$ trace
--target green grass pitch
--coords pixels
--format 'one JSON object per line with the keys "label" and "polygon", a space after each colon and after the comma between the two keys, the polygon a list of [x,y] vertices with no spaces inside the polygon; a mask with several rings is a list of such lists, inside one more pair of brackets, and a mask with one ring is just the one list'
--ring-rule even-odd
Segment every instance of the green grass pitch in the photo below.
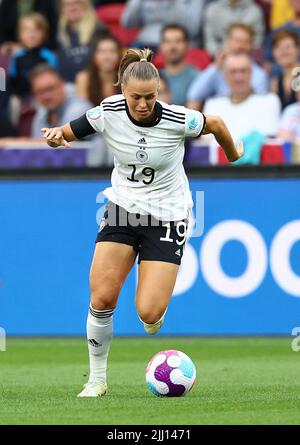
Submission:
{"label": "green grass pitch", "polygon": [[[0,424],[104,424],[109,425],[128,424],[175,425],[198,424],[300,424],[300,389],[299,366],[300,354],[291,350],[291,338],[181,338],[152,337],[148,338],[115,338],[111,348],[108,377],[109,395],[103,398],[91,399],[77,399],[76,395],[86,381],[87,365],[87,350],[84,338],[70,338],[8,339],[6,352],[0,352]],[[189,355],[193,360],[197,369],[196,385],[187,396],[180,398],[157,398],[147,388],[145,382],[145,368],[150,358],[159,351],[165,349],[178,349]]]}

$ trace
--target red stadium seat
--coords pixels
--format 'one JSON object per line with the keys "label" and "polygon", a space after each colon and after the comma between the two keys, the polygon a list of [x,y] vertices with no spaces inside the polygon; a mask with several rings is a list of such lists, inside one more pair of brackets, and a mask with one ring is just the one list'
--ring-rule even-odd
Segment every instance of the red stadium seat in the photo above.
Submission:
{"label": "red stadium seat", "polygon": [[285,163],[285,159],[284,152],[282,145],[279,143],[274,143],[276,142],[272,143],[265,143],[262,148],[261,155],[261,163],[264,164],[283,164]]}
{"label": "red stadium seat", "polygon": [[228,165],[229,163],[229,162],[226,157],[224,150],[220,147],[218,147],[218,164],[221,165]]}
{"label": "red stadium seat", "polygon": [[[211,57],[205,50],[198,48],[189,48],[186,59],[186,62],[202,70],[206,68],[211,62]],[[159,51],[154,58],[153,62],[158,69],[162,69],[164,67],[165,63],[163,55]]]}
{"label": "red stadium seat", "polygon": [[123,47],[128,47],[136,38],[139,31],[139,28],[127,29],[122,27],[120,22],[123,11],[126,5],[118,2],[117,4],[105,5],[98,7],[96,10],[99,20],[106,23],[112,33],[120,42]]}

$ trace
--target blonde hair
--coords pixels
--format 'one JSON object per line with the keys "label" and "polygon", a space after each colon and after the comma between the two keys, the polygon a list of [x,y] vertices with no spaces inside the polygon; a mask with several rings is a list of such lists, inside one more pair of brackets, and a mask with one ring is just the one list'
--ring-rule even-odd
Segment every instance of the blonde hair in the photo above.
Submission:
{"label": "blonde hair", "polygon": [[37,29],[43,31],[44,35],[44,42],[47,39],[49,31],[49,25],[47,20],[42,14],[35,12],[30,12],[32,13],[25,14],[21,16],[18,22],[18,34],[20,37],[21,30],[24,22],[28,21],[32,21],[35,25]]}
{"label": "blonde hair", "polygon": [[[93,7],[90,0],[81,0],[81,2],[85,7],[85,11],[83,15],[81,20],[75,25],[75,30],[78,32],[80,44],[85,45],[89,43],[92,36],[95,30],[96,25],[98,21],[96,13]],[[65,46],[70,46],[70,38],[67,32],[68,22],[65,16],[61,12],[60,16],[58,30],[58,34],[60,42]],[[61,0],[60,5],[62,8],[63,4],[63,0]]]}
{"label": "blonde hair", "polygon": [[129,48],[125,53],[120,63],[118,74],[118,81],[115,85],[127,84],[129,79],[129,78],[133,77],[139,80],[150,80],[154,78],[159,82],[159,73],[157,69],[151,62],[153,56],[153,52],[149,49],[137,49]]}

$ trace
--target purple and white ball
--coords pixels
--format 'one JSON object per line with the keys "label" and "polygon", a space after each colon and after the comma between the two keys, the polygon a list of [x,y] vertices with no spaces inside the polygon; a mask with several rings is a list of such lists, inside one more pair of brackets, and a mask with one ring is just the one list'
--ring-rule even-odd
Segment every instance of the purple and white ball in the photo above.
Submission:
{"label": "purple and white ball", "polygon": [[182,396],[189,392],[195,383],[196,375],[196,369],[191,359],[187,355],[180,351],[174,350],[167,350],[157,353],[150,361],[146,369],[146,383],[149,389],[158,397],[177,397]]}

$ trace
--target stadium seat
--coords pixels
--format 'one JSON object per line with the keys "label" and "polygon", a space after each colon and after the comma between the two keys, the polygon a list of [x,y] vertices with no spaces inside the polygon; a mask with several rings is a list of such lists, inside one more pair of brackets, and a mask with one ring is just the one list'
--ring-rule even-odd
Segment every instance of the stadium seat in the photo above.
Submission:
{"label": "stadium seat", "polygon": [[136,38],[140,28],[127,29],[122,27],[120,22],[123,11],[126,4],[118,3],[116,4],[104,5],[97,8],[96,11],[98,17],[100,21],[106,23],[112,33],[120,42],[123,47],[128,47]]}
{"label": "stadium seat", "polygon": [[229,162],[226,157],[225,153],[221,147],[218,147],[218,155],[217,157],[219,166],[220,165],[228,165],[229,163]]}
{"label": "stadium seat", "polygon": [[[211,62],[211,56],[204,49],[196,48],[189,48],[186,59],[186,62],[192,65],[201,70],[205,69]],[[164,67],[165,63],[163,55],[159,51],[154,58],[153,62],[158,69],[162,69]]]}
{"label": "stadium seat", "polygon": [[285,159],[284,152],[282,145],[278,142],[276,142],[272,143],[268,142],[263,145],[261,153],[261,163],[264,164],[283,164],[285,163]]}

